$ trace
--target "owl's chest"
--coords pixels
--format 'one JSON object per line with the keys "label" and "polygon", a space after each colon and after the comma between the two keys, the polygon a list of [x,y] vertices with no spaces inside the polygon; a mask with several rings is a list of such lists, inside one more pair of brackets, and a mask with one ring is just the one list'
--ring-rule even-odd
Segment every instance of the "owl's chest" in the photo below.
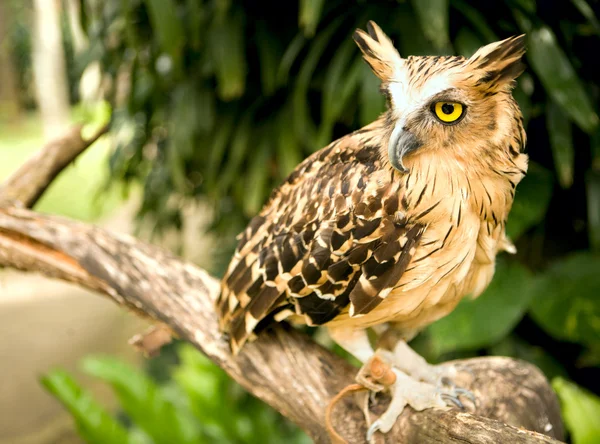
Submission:
{"label": "owl's chest", "polygon": [[[462,298],[468,295],[477,296],[487,288],[494,274],[495,258],[498,252],[505,248],[504,219],[499,216],[491,217],[491,208],[478,206],[464,194],[446,195],[432,212],[425,232],[415,255],[396,287],[372,315],[372,319],[380,321],[385,318],[402,329],[411,330],[418,330],[451,312]],[[505,213],[509,210],[496,207],[493,211]]]}

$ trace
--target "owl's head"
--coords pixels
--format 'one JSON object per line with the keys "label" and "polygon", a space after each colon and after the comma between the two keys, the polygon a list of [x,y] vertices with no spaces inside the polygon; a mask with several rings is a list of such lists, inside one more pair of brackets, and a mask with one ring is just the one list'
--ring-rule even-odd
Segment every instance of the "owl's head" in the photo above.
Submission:
{"label": "owl's head", "polygon": [[391,165],[399,171],[406,172],[410,166],[410,158],[420,152],[436,150],[441,153],[451,153],[465,162],[469,162],[522,151],[525,140],[521,113],[511,94],[515,79],[523,72],[524,36],[513,37],[484,46],[468,59],[460,56],[425,56],[402,58],[388,37],[372,20],[367,25],[368,34],[358,29],[353,36],[361,51],[366,61],[382,82],[382,91],[386,97],[388,109],[386,114],[389,136],[387,151]]}

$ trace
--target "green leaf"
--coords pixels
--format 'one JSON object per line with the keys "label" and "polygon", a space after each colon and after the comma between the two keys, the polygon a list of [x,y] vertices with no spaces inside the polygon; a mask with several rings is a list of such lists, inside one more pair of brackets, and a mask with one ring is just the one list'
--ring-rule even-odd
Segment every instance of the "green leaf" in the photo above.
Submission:
{"label": "green leaf", "polygon": [[552,386],[558,395],[561,402],[563,416],[566,425],[572,437],[573,444],[597,444],[600,440],[600,398],[575,384],[559,377],[552,380]]}
{"label": "green leaf", "polygon": [[600,282],[600,256],[587,252],[581,252],[570,255],[566,258],[556,262],[537,278],[532,290],[534,297],[531,308],[531,315],[540,326],[551,335],[559,339],[591,345],[598,342],[600,335]]}
{"label": "green leaf", "polygon": [[463,56],[468,58],[472,56],[483,44],[480,38],[472,31],[468,28],[461,28],[458,32],[454,44],[458,53]]}
{"label": "green leaf", "polygon": [[552,173],[548,170],[536,163],[530,161],[527,173],[523,180],[517,185],[515,199],[508,220],[506,230],[509,237],[515,240],[530,228],[540,223],[544,218],[552,195],[553,185]]}
{"label": "green leaf", "polygon": [[119,400],[122,407],[131,419],[152,438],[155,444],[183,443],[198,444],[202,440],[196,423],[191,416],[181,409],[177,409],[173,403],[168,401],[161,389],[144,374],[113,358],[105,357],[88,357],[83,362],[83,367],[86,372],[111,384]]}
{"label": "green leaf", "polygon": [[570,61],[556,40],[554,32],[548,26],[542,26],[538,28],[532,28],[525,18],[515,13],[522,29],[527,32],[528,42],[527,57],[533,69],[539,77],[545,89],[557,104],[586,132],[591,133],[597,128],[599,120],[586,87],[582,83]]}
{"label": "green leaf", "polygon": [[208,42],[210,52],[215,66],[217,79],[218,93],[223,100],[228,101],[238,98],[244,94],[247,71],[245,52],[245,35],[244,16],[240,11],[227,16],[222,20],[214,20],[208,33],[209,37]]}
{"label": "green leaf", "polygon": [[177,190],[184,193],[190,186],[186,174],[186,165],[193,159],[198,133],[205,135],[213,129],[215,118],[215,98],[212,91],[205,88],[200,88],[190,82],[185,82],[175,88],[172,95],[173,99],[172,112],[168,122],[169,136],[168,141],[167,160],[171,173],[171,178]]}
{"label": "green leaf", "polygon": [[331,141],[333,127],[342,110],[342,105],[340,99],[341,91],[343,87],[343,82],[347,75],[349,62],[356,51],[356,44],[348,37],[335,53],[325,72],[324,81],[322,89],[322,115],[316,145],[320,147],[325,145]]}
{"label": "green leaf", "polygon": [[222,193],[226,192],[240,174],[243,161],[247,154],[252,130],[251,126],[253,113],[248,109],[245,114],[241,119],[232,137],[231,145],[228,151],[228,156],[225,167],[217,181],[217,189]]}
{"label": "green leaf", "polygon": [[340,103],[344,106],[347,102],[351,96],[353,96],[358,85],[362,77],[361,74],[363,71],[364,65],[364,61],[359,56],[350,67],[347,73],[345,81],[341,90]]}
{"label": "green leaf", "polygon": [[200,50],[204,37],[203,27],[207,14],[202,1],[194,0],[186,0],[185,4],[186,12],[186,20],[187,24],[186,35],[188,39],[188,44],[195,50]]}
{"label": "green leaf", "polygon": [[592,25],[596,32],[600,34],[600,24],[594,13],[592,7],[584,0],[572,0],[572,1],[580,12],[588,21]]}
{"label": "green leaf", "polygon": [[173,377],[184,390],[188,396],[194,413],[205,428],[209,426],[214,435],[220,434],[219,442],[229,442],[233,443],[246,442],[290,442],[282,433],[280,426],[280,419],[274,411],[263,403],[252,397],[234,382],[220,369],[195,349],[188,344],[182,344],[178,352],[182,364],[175,370]]}
{"label": "green leaf", "polygon": [[591,140],[592,162],[592,167],[597,170],[600,170],[600,128],[591,136]]}
{"label": "green leaf", "polygon": [[132,75],[131,83],[132,92],[130,96],[128,105],[129,109],[128,112],[136,112],[139,108],[143,108],[152,98],[153,92],[157,86],[155,77],[146,69],[138,68]]}
{"label": "green leaf", "polygon": [[205,170],[207,187],[212,190],[216,189],[217,179],[219,171],[221,171],[221,164],[229,142],[232,136],[234,121],[233,115],[229,115],[219,121],[217,125],[215,125],[215,132],[211,135],[207,141],[208,158],[206,172]]}
{"label": "green leaf", "polygon": [[285,51],[281,59],[277,73],[277,79],[279,85],[284,85],[288,82],[289,73],[294,62],[298,56],[303,47],[307,40],[303,34],[298,34],[294,38]]}
{"label": "green leaf", "polygon": [[270,38],[264,22],[259,22],[256,33],[257,47],[260,62],[261,82],[263,92],[265,96],[271,96],[275,91],[277,87],[277,79],[278,61],[281,57],[279,43]]}
{"label": "green leaf", "polygon": [[316,139],[316,131],[309,112],[307,96],[310,82],[319,60],[336,29],[341,25],[343,17],[338,17],[335,21],[330,24],[326,29],[319,33],[311,45],[308,53],[303,63],[297,78],[293,94],[293,119],[296,135],[300,139],[308,146],[313,147]]}
{"label": "green leaf", "polygon": [[[218,442],[240,442],[238,426],[240,417],[236,400],[230,399],[228,387],[233,383],[220,368],[215,365],[190,344],[182,344],[178,349],[178,353],[181,363],[173,372],[173,379],[185,393],[189,402],[190,408],[196,418],[202,425],[204,430]],[[236,418],[236,421],[228,422],[226,418]]]}
{"label": "green leaf", "polygon": [[554,163],[558,176],[559,182],[563,188],[570,188],[573,182],[574,166],[574,149],[571,128],[571,124],[568,118],[554,102],[550,101],[547,105],[547,126],[553,155]]}
{"label": "green leaf", "polygon": [[287,104],[274,125],[277,127],[273,130],[278,134],[277,145],[277,150],[278,172],[279,178],[282,179],[288,176],[302,160],[302,151],[296,138],[294,133],[290,131],[288,127],[291,116],[291,107]]}
{"label": "green leaf", "polygon": [[270,155],[271,151],[270,140],[264,135],[253,153],[249,169],[246,178],[246,188],[244,200],[244,208],[246,215],[250,217],[256,215],[259,211],[264,202],[267,193],[266,186],[268,180]]}
{"label": "green leaf", "polygon": [[600,252],[600,129],[591,137],[592,159],[592,168],[587,172],[585,177],[586,183],[587,206],[588,214],[588,229],[591,247],[595,251]]}
{"label": "green leaf", "polygon": [[[178,353],[181,363],[173,372],[173,377],[188,393],[193,401],[193,405],[200,407],[206,405],[213,407],[221,402],[224,375],[223,371],[214,364],[194,347],[189,344],[183,343],[178,349]],[[208,414],[211,413],[210,409],[201,408]]]}
{"label": "green leaf", "polygon": [[531,278],[527,270],[518,263],[499,259],[495,275],[487,290],[475,300],[463,300],[453,312],[431,325],[429,331],[432,348],[438,355],[447,352],[463,350],[473,350],[491,345],[497,342],[507,335],[519,321],[527,309],[531,298],[530,286]]}
{"label": "green leaf", "polygon": [[91,394],[83,389],[67,372],[56,370],[43,377],[41,381],[44,387],[67,408],[75,420],[79,433],[86,442],[92,444],[121,444],[131,442],[128,438],[128,434],[125,428],[108,414],[93,398]]}
{"label": "green leaf", "polygon": [[600,171],[591,170],[586,173],[586,189],[587,199],[588,221],[588,229],[591,247],[595,252],[600,252]]}
{"label": "green leaf", "polygon": [[[334,100],[333,106],[335,115],[340,116],[345,109],[352,98],[356,95],[356,91],[360,84],[364,67],[364,63],[361,57],[357,57],[346,72],[343,81],[339,84],[340,88]],[[328,132],[321,131],[313,149],[316,150],[331,142],[331,137],[332,127],[327,128]]]}
{"label": "green leaf", "polygon": [[227,13],[229,12],[231,8],[232,0],[214,0],[213,3],[215,9],[215,13],[214,11],[216,17],[221,20],[225,18]]}
{"label": "green leaf", "polygon": [[410,8],[403,8],[401,3],[395,12],[395,20],[400,37],[396,43],[399,47],[401,56],[418,55],[422,55],[429,56],[437,50],[431,42],[422,31],[420,24],[418,19]]}
{"label": "green leaf", "polygon": [[175,67],[179,68],[181,60],[181,54],[185,41],[185,37],[181,23],[176,12],[176,3],[172,0],[146,0],[153,29],[155,30],[157,37],[162,49],[170,56]]}
{"label": "green leaf", "polygon": [[304,34],[308,37],[312,37],[314,34],[319,21],[324,1],[325,0],[300,0],[300,5],[299,24],[304,30]]}
{"label": "green leaf", "polygon": [[[454,0],[452,4],[461,14],[464,17],[472,24],[474,28],[488,44],[493,42],[499,40],[486,19],[477,9],[462,0]],[[468,28],[460,28],[464,30]]]}
{"label": "green leaf", "polygon": [[359,110],[360,124],[364,126],[376,120],[385,109],[385,99],[382,95],[379,89],[380,81],[366,64],[363,63],[361,73],[361,81],[359,94],[360,106]]}
{"label": "green leaf", "polygon": [[431,41],[438,50],[445,50],[449,45],[449,0],[413,0],[412,4],[420,23],[423,34]]}

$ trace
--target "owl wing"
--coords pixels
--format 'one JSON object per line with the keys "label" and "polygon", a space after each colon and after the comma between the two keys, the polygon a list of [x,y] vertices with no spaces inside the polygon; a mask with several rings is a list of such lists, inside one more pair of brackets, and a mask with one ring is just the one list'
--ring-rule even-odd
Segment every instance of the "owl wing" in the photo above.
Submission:
{"label": "owl wing", "polygon": [[234,257],[222,282],[222,292],[218,302],[221,326],[229,334],[233,350],[238,350],[261,322],[270,319],[283,312],[304,316],[308,325],[320,325],[328,322],[347,309],[351,317],[366,314],[379,305],[397,283],[411,260],[424,229],[422,225],[408,221],[404,216],[401,182],[394,179],[395,170],[388,168],[384,172],[377,147],[365,145],[350,135],[316,153],[300,165],[280,188],[276,190],[260,215],[256,216],[241,235]]}

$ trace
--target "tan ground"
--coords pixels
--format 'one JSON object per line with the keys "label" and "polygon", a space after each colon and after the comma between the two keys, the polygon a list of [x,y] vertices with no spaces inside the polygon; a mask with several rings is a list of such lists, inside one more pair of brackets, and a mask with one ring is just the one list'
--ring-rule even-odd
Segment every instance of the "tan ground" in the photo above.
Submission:
{"label": "tan ground", "polygon": [[[75,372],[81,359],[90,354],[111,353],[132,363],[142,359],[126,342],[131,336],[144,330],[147,325],[121,309],[110,301],[71,285],[49,280],[39,276],[27,275],[11,271],[1,271],[0,276],[0,444],[67,444],[81,442],[73,431],[73,423],[60,404],[43,390],[38,381],[38,377],[56,366]],[[190,209],[189,224],[185,244],[193,246],[186,256],[193,256],[196,260],[198,252],[208,252],[211,244],[199,239],[200,227],[207,218],[203,211]],[[123,232],[131,232],[131,216],[135,207],[133,202],[101,225]],[[103,400],[114,405],[114,400],[105,385],[84,376],[79,370],[75,376]]]}

